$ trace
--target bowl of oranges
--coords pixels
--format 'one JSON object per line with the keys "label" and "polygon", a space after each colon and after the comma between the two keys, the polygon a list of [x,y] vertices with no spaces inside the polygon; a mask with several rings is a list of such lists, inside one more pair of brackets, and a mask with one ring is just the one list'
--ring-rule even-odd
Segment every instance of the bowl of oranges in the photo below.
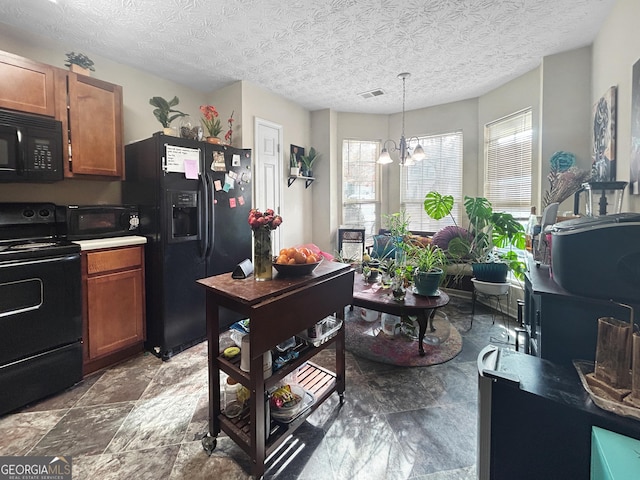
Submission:
{"label": "bowl of oranges", "polygon": [[314,253],[309,249],[305,247],[298,248],[293,247],[281,249],[273,264],[273,266],[277,271],[280,276],[300,276],[307,275],[313,272],[317,266],[321,263],[323,257],[319,254]]}

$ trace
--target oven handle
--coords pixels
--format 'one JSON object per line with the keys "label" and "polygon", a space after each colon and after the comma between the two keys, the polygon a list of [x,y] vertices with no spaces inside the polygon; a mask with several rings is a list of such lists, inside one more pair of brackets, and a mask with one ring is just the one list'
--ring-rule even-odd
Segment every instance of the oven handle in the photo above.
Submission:
{"label": "oven handle", "polygon": [[43,305],[42,299],[44,294],[42,280],[38,278],[31,279],[25,279],[20,281],[10,282],[6,282],[1,285],[7,285],[9,284],[23,282],[27,280],[37,280],[40,284],[40,298],[41,300],[39,304],[31,306],[4,312],[0,312],[0,318],[6,317],[23,313],[30,311],[37,310]]}
{"label": "oven handle", "polygon": [[23,259],[17,260],[11,260],[4,262],[0,263],[0,269],[4,268],[31,265],[63,261],[73,261],[79,259],[81,253],[74,253],[72,254],[64,255],[52,257],[36,259],[28,260]]}

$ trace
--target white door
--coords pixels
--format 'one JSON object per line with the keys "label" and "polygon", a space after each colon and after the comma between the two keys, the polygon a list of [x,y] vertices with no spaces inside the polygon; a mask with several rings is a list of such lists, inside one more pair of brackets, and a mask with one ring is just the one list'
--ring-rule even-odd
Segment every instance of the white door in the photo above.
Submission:
{"label": "white door", "polygon": [[[283,142],[283,126],[255,117],[255,143],[256,147],[255,158],[255,186],[254,207],[261,211],[271,207],[277,214],[281,214],[281,190],[283,182],[283,154],[281,146]],[[280,249],[280,228],[273,231],[273,252],[277,253]]]}

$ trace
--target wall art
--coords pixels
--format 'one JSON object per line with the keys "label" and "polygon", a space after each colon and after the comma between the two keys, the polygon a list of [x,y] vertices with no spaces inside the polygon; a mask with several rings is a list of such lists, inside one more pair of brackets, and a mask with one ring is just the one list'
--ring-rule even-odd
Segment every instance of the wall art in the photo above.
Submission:
{"label": "wall art", "polygon": [[606,182],[607,181],[615,181],[616,177],[616,108],[617,86],[612,86],[607,91],[596,103],[593,108],[593,136],[592,159],[592,181]]}
{"label": "wall art", "polygon": [[633,65],[632,84],[631,128],[631,144],[630,167],[630,193],[636,195],[640,195],[640,59]]}

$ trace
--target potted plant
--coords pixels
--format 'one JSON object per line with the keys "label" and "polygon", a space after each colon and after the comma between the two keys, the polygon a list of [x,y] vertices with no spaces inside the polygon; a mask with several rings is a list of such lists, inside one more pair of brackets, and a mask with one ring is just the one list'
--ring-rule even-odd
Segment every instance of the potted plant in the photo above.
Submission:
{"label": "potted plant", "polygon": [[320,156],[313,147],[311,147],[308,154],[301,156],[301,160],[303,165],[303,176],[308,177],[313,177],[313,172],[312,167],[316,160],[320,159]]}
{"label": "potted plant", "polygon": [[[454,227],[447,227],[451,236],[448,240],[446,248],[447,256],[453,261],[472,264],[474,276],[480,280],[498,283],[505,282],[508,272],[512,271],[517,278],[522,279],[527,266],[518,256],[514,249],[524,249],[526,244],[524,227],[509,213],[493,211],[491,203],[485,197],[473,197],[465,196],[464,205],[468,220],[468,227],[464,228],[459,227],[451,213],[454,201],[452,196],[448,195],[443,196],[437,192],[430,192],[425,196],[424,211],[432,218],[439,220],[448,215],[453,219]],[[491,272],[494,268],[501,271],[500,276],[496,276]],[[487,269],[488,277],[482,275]],[[434,242],[438,241],[436,232]]]}
{"label": "potted plant", "polygon": [[290,157],[290,176],[292,176],[296,177],[300,175],[300,169],[298,163],[298,161],[294,152],[291,152]]}
{"label": "potted plant", "polygon": [[170,125],[172,121],[178,118],[184,117],[188,114],[173,109],[179,102],[178,96],[174,96],[173,100],[167,101],[163,97],[155,96],[149,100],[150,105],[156,107],[153,111],[156,118],[161,124],[163,128],[163,133],[167,135],[174,135],[173,129],[171,129]]}
{"label": "potted plant", "polygon": [[407,264],[413,267],[413,277],[414,289],[419,295],[430,296],[436,295],[444,273],[444,268],[448,262],[444,251],[435,245],[425,245],[416,241],[408,241],[404,243],[404,250],[407,256]]}
{"label": "potted plant", "polygon": [[221,122],[219,118],[219,114],[214,106],[210,105],[201,105],[200,110],[202,114],[202,122],[206,132],[207,142],[215,144],[219,144],[222,143],[218,136],[222,130]]}
{"label": "potted plant", "polygon": [[70,70],[76,73],[80,73],[86,75],[90,75],[90,71],[95,71],[94,62],[87,56],[81,53],[70,52],[66,53],[67,61],[64,65],[70,68]]}

